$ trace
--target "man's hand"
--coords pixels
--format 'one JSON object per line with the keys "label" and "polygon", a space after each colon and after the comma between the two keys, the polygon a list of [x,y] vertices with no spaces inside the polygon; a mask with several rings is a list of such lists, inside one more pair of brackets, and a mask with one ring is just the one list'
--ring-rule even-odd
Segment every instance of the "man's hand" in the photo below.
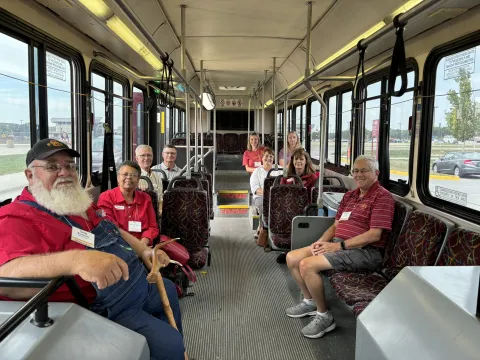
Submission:
{"label": "man's hand", "polygon": [[264,192],[262,188],[258,188],[256,191],[256,195],[262,195],[263,197],[264,193]]}
{"label": "man's hand", "polygon": [[315,249],[312,245],[312,254],[315,256],[320,255],[326,253],[335,252],[341,250],[341,244],[337,242],[336,243],[330,242],[320,242]]}
{"label": "man's hand", "polygon": [[146,238],[142,238],[140,241],[144,244],[148,246],[149,246],[150,240],[151,239]]}
{"label": "man's hand", "polygon": [[316,255],[315,253],[322,243],[324,243],[323,237],[321,237],[321,238],[312,244],[310,245],[310,249],[312,253],[312,255]]}
{"label": "man's hand", "polygon": [[[161,250],[157,250],[156,253],[157,258],[160,265],[160,267],[165,267],[170,263],[170,259],[167,254],[163,251]],[[152,268],[152,261],[153,249],[149,249],[144,251],[142,255],[142,260],[149,270],[150,269]]]}
{"label": "man's hand", "polygon": [[114,284],[123,278],[126,281],[129,277],[128,265],[120,258],[114,255],[94,250],[82,250],[76,255],[72,264],[72,271],[73,275],[79,275],[84,280],[88,282],[96,283],[99,289],[103,289]]}

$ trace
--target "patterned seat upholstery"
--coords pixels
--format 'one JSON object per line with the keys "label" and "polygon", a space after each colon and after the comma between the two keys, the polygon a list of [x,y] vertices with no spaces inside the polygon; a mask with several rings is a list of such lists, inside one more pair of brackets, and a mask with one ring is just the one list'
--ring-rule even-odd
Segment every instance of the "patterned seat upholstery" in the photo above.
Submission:
{"label": "patterned seat upholstery", "polygon": [[204,146],[213,146],[213,133],[204,133],[203,136],[204,142]]}
{"label": "patterned seat upholstery", "polygon": [[[387,245],[381,274],[355,273],[338,272],[333,274],[329,277],[333,287],[341,299],[350,305],[363,301],[371,301],[382,290],[384,286],[406,266],[433,266],[443,242],[455,225],[448,220],[420,211],[414,211],[408,218],[391,250]],[[408,206],[404,213],[402,208],[394,222],[398,224],[402,222],[402,217],[408,215]],[[396,210],[407,204],[397,202]]]}
{"label": "patterned seat upholstery", "polygon": [[217,154],[221,154],[224,153],[224,147],[223,134],[216,133],[216,148]]}
{"label": "patterned seat upholstery", "polygon": [[[172,188],[191,188],[195,189],[197,187],[197,183],[196,180],[192,179],[188,180],[189,179],[177,179],[175,178],[171,180],[173,181]],[[203,190],[207,192],[207,206],[209,217],[210,218],[211,201],[211,197],[209,189],[209,185],[208,180],[204,179],[202,179],[200,174],[196,174],[192,172],[192,178],[198,178],[202,186]]]}
{"label": "patterned seat upholstery", "polygon": [[162,234],[172,238],[180,238],[179,242],[189,251],[191,257],[203,249],[207,245],[209,233],[209,223],[207,207],[207,192],[199,189],[199,187],[195,188],[173,188],[171,183],[164,195],[164,210],[162,216]]}
{"label": "patterned seat upholstery", "polygon": [[184,138],[175,138],[171,140],[172,145],[177,146],[185,146],[186,144],[186,139]]}
{"label": "patterned seat upholstery", "polygon": [[234,154],[238,152],[238,135],[233,133],[228,133],[223,136],[224,153],[229,154]]}
{"label": "patterned seat upholstery", "polygon": [[273,177],[267,177],[264,181],[264,188],[263,203],[262,214],[263,218],[264,228],[268,228],[269,209],[270,197],[270,190],[273,185],[275,178]]}
{"label": "patterned seat upholstery", "polygon": [[239,154],[243,154],[247,149],[249,139],[247,133],[242,133],[238,135],[238,143],[237,141],[238,152]]}
{"label": "patterned seat upholstery", "polygon": [[[269,233],[272,250],[290,250],[292,225],[293,218],[303,214],[305,208],[308,204],[308,192],[306,188],[300,185],[273,185],[270,190],[269,219]],[[278,176],[275,180],[279,180]]]}
{"label": "patterned seat upholstery", "polygon": [[209,249],[208,247],[205,247],[198,249],[191,253],[190,254],[190,258],[188,262],[188,264],[192,269],[197,270],[205,268],[208,264],[209,253]]}
{"label": "patterned seat upholstery", "polygon": [[208,182],[208,195],[210,214],[210,219],[214,219],[213,202],[213,177],[211,173],[206,173],[205,171],[204,175],[206,179]]}
{"label": "patterned seat upholstery", "polygon": [[370,303],[371,302],[364,301],[356,303],[353,307],[353,312],[355,317],[357,318],[360,314]]}
{"label": "patterned seat upholstery", "polygon": [[455,228],[448,238],[446,243],[442,250],[436,265],[443,266],[471,266],[480,265],[480,233],[462,228]]}
{"label": "patterned seat upholstery", "polygon": [[275,142],[274,135],[269,134],[265,134],[264,146],[269,147],[272,149],[274,149]]}

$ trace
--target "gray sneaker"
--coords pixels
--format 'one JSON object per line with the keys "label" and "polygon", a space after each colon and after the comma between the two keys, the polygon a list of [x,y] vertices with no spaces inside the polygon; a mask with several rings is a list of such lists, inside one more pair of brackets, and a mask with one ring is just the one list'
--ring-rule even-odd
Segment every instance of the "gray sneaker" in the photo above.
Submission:
{"label": "gray sneaker", "polygon": [[287,309],[286,308],[286,312],[287,316],[294,318],[298,318],[307,316],[311,316],[316,315],[317,311],[317,308],[315,304],[311,305],[309,305],[303,301],[300,302],[300,303],[294,306]]}
{"label": "gray sneaker", "polygon": [[336,324],[334,320],[333,316],[329,311],[327,317],[317,314],[315,316],[308,325],[301,330],[303,335],[308,338],[319,338],[325,335],[325,333],[332,331],[336,328]]}

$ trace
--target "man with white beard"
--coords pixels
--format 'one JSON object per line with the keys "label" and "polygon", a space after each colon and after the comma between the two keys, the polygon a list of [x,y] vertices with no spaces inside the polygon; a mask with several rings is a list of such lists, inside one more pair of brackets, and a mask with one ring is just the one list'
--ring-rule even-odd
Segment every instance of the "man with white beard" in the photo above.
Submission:
{"label": "man with white beard", "polygon": [[[0,277],[25,278],[52,278],[62,276],[74,276],[83,293],[90,303],[92,310],[146,337],[152,359],[184,359],[184,350],[180,311],[175,286],[171,281],[164,279],[165,286],[179,331],[168,325],[156,286],[146,281],[146,270],[139,258],[150,268],[152,250],[128,233],[119,229],[111,220],[102,217],[99,210],[79,183],[76,165],[73,158],[81,155],[63,143],[53,139],[45,139],[36,143],[27,154],[25,172],[29,185],[11,204],[0,208]],[[2,288],[0,292],[0,300],[28,299],[39,290],[26,289]],[[76,302],[65,284],[53,294],[49,301]],[[157,256],[160,264],[167,265],[171,259],[160,250]]]}

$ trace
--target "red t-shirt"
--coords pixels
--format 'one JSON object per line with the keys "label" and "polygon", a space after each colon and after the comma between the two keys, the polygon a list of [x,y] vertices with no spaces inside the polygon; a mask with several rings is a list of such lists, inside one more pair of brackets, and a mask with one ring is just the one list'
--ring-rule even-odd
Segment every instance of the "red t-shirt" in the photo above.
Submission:
{"label": "red t-shirt", "polygon": [[[10,204],[0,208],[0,266],[14,259],[25,256],[59,252],[77,249],[84,250],[85,246],[71,240],[72,230],[70,226],[46,213],[27,204],[18,201],[21,200],[37,202],[26,187],[21,194]],[[83,228],[86,232],[96,227],[102,218],[95,213],[99,209],[94,204],[86,211],[90,222],[79,216],[67,216]],[[63,285],[52,295],[49,301],[70,302],[76,302],[67,286]],[[91,304],[96,297],[96,292],[91,283],[83,280],[79,276],[75,276],[78,285]],[[10,299],[0,296],[1,301]]]}
{"label": "red t-shirt", "polygon": [[243,157],[242,166],[248,166],[254,168],[256,168],[262,166],[262,159],[264,148],[265,147],[259,147],[256,151],[251,150],[247,150],[244,152]]}
{"label": "red t-shirt", "polygon": [[[156,216],[150,197],[147,193],[136,190],[133,203],[127,204],[118,186],[116,188],[103,192],[98,199],[97,205],[105,211],[107,217],[108,217],[118,224],[118,227],[128,232],[135,237],[139,239],[144,238],[150,239],[150,245],[152,245],[154,239],[158,236],[159,232]],[[134,225],[132,223],[129,231],[129,222],[140,222],[141,224],[139,231],[132,230]]]}
{"label": "red t-shirt", "polygon": [[[383,229],[381,239],[370,245],[383,249],[388,238],[392,227],[395,205],[394,200],[390,192],[381,186],[377,180],[364,196],[360,199],[360,189],[358,188],[345,194],[341,202],[336,215],[336,220],[339,220],[338,224],[336,228],[335,237],[347,240],[363,233],[373,228]],[[348,220],[340,220],[341,217],[344,212],[351,212]]]}

